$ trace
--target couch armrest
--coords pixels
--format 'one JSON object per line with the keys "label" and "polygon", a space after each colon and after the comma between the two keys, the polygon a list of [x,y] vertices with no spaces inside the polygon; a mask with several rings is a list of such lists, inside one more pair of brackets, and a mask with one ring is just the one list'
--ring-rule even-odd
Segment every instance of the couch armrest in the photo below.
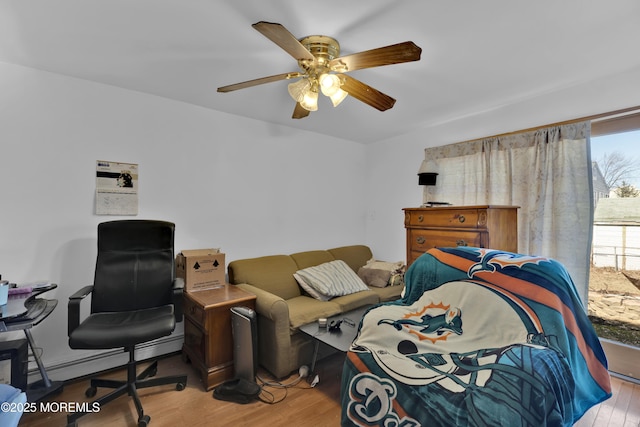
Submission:
{"label": "couch armrest", "polygon": [[258,351],[260,364],[278,378],[288,375],[290,371],[291,347],[291,340],[289,310],[286,300],[260,288],[247,284],[237,284],[238,287],[256,295],[256,311],[259,315],[258,324]]}
{"label": "couch armrest", "polygon": [[253,294],[256,295],[256,312],[261,315],[275,322],[286,321],[287,328],[289,324],[289,312],[287,303],[283,298],[257,287],[247,284],[237,284],[236,286]]}

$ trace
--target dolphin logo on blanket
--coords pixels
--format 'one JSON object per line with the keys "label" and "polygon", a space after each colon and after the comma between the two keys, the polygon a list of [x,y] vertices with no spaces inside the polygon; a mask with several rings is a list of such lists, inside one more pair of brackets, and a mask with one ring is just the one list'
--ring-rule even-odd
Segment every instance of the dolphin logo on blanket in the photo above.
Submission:
{"label": "dolphin logo on blanket", "polygon": [[387,324],[394,326],[396,330],[400,331],[405,324],[408,328],[415,327],[422,333],[427,334],[434,334],[441,335],[448,331],[452,332],[458,335],[463,334],[462,325],[462,316],[461,311],[458,307],[449,308],[442,314],[433,316],[429,314],[425,314],[420,317],[420,322],[411,318],[397,319],[382,319],[378,321],[378,325]]}

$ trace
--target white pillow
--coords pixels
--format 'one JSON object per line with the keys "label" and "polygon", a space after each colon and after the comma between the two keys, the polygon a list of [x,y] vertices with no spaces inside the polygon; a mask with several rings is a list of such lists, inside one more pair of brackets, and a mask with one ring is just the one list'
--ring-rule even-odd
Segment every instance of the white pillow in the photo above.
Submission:
{"label": "white pillow", "polygon": [[368,290],[367,286],[349,266],[343,260],[336,260],[319,265],[300,270],[295,273],[310,287],[316,292],[324,296],[333,297],[351,294],[359,291]]}
{"label": "white pillow", "polygon": [[331,296],[324,295],[318,292],[312,287],[308,284],[306,282],[301,276],[296,273],[292,274],[296,280],[303,289],[312,297],[321,301],[327,301],[331,299]]}

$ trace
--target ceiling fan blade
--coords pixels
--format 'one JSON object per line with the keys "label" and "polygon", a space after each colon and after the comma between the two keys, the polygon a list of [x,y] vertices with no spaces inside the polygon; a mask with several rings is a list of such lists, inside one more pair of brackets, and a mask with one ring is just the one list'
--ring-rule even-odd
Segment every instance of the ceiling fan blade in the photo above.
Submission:
{"label": "ceiling fan blade", "polygon": [[305,60],[314,61],[315,57],[299,42],[297,38],[290,33],[285,27],[278,23],[272,23],[263,21],[259,21],[251,26],[261,33],[288,53],[296,60]]}
{"label": "ceiling fan blade", "polygon": [[329,67],[333,70],[339,72],[346,72],[361,69],[394,64],[415,61],[420,59],[422,49],[410,41],[361,52],[336,58],[329,62]]}
{"label": "ceiling fan blade", "polygon": [[246,88],[259,85],[273,82],[288,79],[296,78],[301,76],[302,74],[298,72],[293,72],[289,73],[286,73],[265,77],[225,86],[217,88],[217,92],[221,92],[224,93]]}
{"label": "ceiling fan blade", "polygon": [[396,101],[395,99],[371,87],[352,77],[342,74],[340,77],[342,81],[341,89],[347,92],[355,98],[381,111],[387,110],[393,107]]}
{"label": "ceiling fan blade", "polygon": [[299,102],[297,102],[292,116],[293,119],[299,119],[307,117],[310,113],[311,112],[303,108]]}

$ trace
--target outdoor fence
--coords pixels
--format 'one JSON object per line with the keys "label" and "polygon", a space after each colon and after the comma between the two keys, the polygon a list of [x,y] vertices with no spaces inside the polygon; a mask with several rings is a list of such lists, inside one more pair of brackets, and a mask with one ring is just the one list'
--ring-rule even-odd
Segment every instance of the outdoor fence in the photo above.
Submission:
{"label": "outdoor fence", "polygon": [[592,265],[596,267],[612,267],[618,270],[640,270],[640,247],[616,246],[593,245],[591,255]]}

